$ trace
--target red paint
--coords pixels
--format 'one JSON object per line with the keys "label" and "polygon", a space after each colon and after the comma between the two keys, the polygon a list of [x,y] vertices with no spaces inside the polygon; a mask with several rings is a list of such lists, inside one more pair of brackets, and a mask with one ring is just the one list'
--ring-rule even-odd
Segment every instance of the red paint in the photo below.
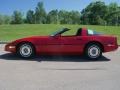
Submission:
{"label": "red paint", "polygon": [[[58,35],[54,37],[50,36],[35,36],[21,39],[14,41],[10,43],[5,46],[5,51],[8,51],[14,53],[16,52],[16,48],[19,43],[24,42],[28,42],[32,43],[35,47],[36,49],[36,53],[39,54],[50,54],[48,55],[55,54],[60,54],[64,55],[68,54],[71,55],[76,54],[80,55],[78,54],[83,54],[84,52],[85,47],[88,43],[93,42],[97,42],[101,44],[103,46],[104,52],[108,52],[116,50],[118,47],[117,42],[117,38],[112,36],[102,35],[95,35],[89,36],[87,33],[87,29],[83,28],[81,34],[81,36],[75,36],[77,35],[69,36],[64,36]],[[15,48],[9,49],[9,46],[15,46]]]}

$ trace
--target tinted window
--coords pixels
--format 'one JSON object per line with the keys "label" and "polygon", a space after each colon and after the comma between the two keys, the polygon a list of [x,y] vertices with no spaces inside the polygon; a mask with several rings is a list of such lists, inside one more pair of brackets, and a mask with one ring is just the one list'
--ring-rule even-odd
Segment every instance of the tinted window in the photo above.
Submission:
{"label": "tinted window", "polygon": [[88,29],[88,35],[100,35],[102,34],[95,31]]}

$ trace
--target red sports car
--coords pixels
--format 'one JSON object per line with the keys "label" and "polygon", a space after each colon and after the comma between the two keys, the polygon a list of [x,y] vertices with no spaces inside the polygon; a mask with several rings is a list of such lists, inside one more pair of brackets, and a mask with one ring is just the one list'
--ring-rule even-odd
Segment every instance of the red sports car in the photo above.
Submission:
{"label": "red sports car", "polygon": [[36,55],[36,54],[43,55],[43,54],[46,55],[79,55],[83,54],[90,59],[97,59],[101,57],[103,52],[108,52],[116,50],[118,48],[117,39],[116,37],[112,36],[105,35],[95,32],[95,31],[84,28],[80,28],[77,30],[75,35],[64,35],[62,34],[71,30],[67,28],[64,28],[56,32],[49,36],[37,36],[29,37],[17,40],[10,43],[5,46],[5,51],[9,51],[10,52],[15,53],[21,57],[24,58],[30,58]]}

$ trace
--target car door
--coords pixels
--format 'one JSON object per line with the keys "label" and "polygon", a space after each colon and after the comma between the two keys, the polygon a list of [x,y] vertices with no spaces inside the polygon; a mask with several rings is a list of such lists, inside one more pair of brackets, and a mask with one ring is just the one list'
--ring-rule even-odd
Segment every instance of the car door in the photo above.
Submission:
{"label": "car door", "polygon": [[62,53],[72,53],[70,54],[81,53],[83,49],[83,47],[84,46],[83,43],[84,43],[83,38],[82,36],[76,36],[72,35],[74,36],[61,36],[61,46],[62,44],[61,49]]}
{"label": "car door", "polygon": [[54,36],[49,36],[48,38],[44,39],[43,40],[39,42],[39,52],[47,54],[58,54],[62,52],[62,51],[61,47],[62,49],[61,41],[61,36],[57,36],[53,37]]}

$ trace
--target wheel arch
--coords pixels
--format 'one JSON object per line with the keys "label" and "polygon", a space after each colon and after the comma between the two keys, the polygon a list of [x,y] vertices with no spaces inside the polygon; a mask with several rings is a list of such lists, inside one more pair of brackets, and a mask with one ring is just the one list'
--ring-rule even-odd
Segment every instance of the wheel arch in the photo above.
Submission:
{"label": "wheel arch", "polygon": [[22,44],[28,43],[32,45],[35,51],[36,54],[36,48],[34,44],[32,42],[28,41],[23,41],[19,42],[16,46],[16,49],[18,49],[18,47]]}
{"label": "wheel arch", "polygon": [[104,48],[103,44],[98,41],[91,41],[89,42],[85,45],[84,50],[85,52],[86,47],[91,44],[95,44],[100,45],[101,49],[102,47],[102,52],[104,52]]}

